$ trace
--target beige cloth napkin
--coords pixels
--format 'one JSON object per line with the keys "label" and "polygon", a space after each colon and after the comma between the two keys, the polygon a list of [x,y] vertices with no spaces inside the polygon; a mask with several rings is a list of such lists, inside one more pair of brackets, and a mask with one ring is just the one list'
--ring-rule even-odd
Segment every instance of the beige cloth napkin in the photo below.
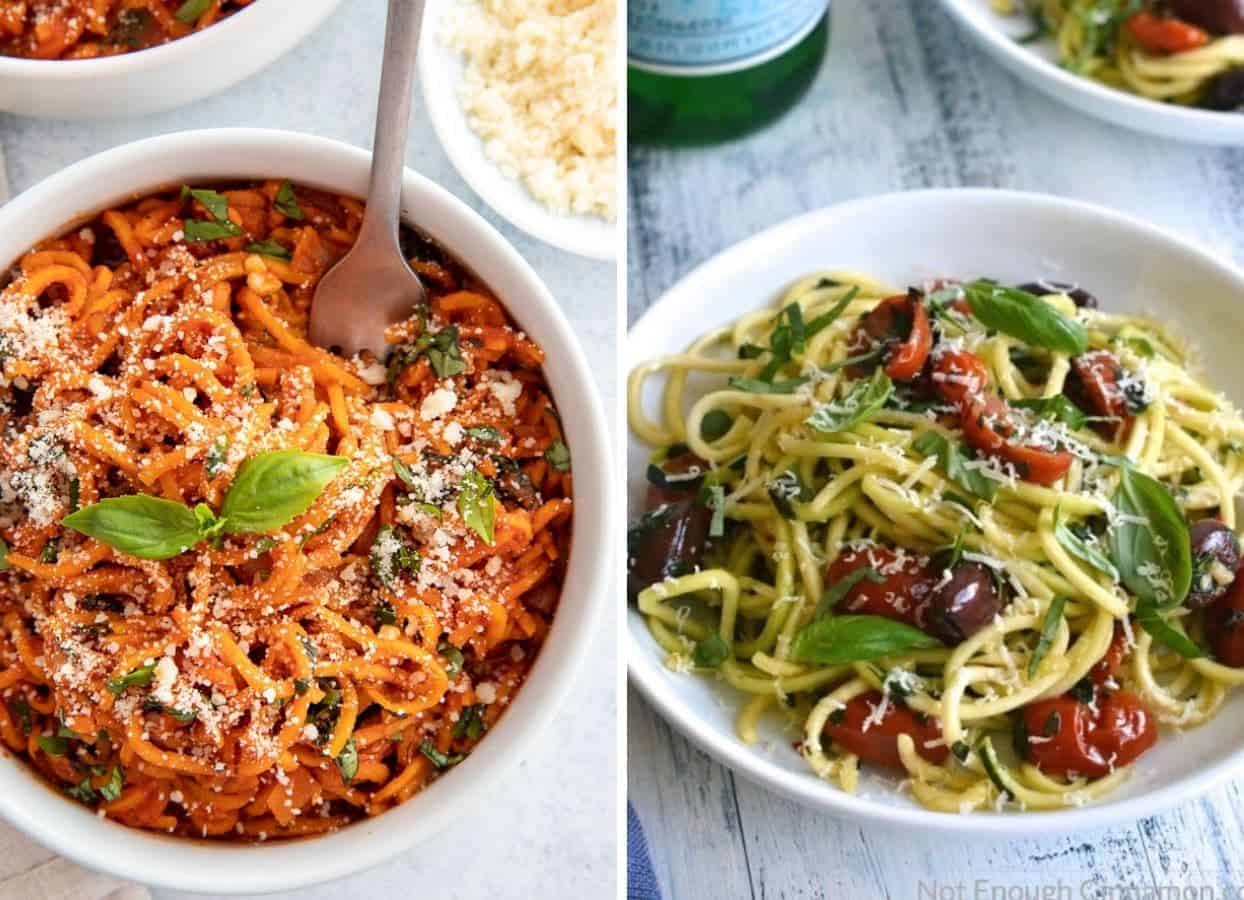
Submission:
{"label": "beige cloth napkin", "polygon": [[[130,884],[111,876],[95,873],[80,867],[29,840],[10,826],[0,823],[0,900],[150,900],[151,894],[145,887]],[[5,158],[0,146],[0,205],[10,198]]]}
{"label": "beige cloth napkin", "polygon": [[84,869],[62,858],[34,843],[9,826],[0,823],[0,900],[150,900],[151,894],[145,887],[129,884],[119,879]]}

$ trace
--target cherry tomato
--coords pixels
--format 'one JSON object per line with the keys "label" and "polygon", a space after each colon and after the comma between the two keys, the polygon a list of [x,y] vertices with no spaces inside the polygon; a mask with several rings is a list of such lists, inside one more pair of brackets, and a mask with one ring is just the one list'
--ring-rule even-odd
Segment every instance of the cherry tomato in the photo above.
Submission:
{"label": "cherry tomato", "polygon": [[967,351],[959,350],[944,350],[934,358],[932,379],[938,394],[949,403],[960,405],[964,402],[965,398],[979,396],[988,384],[988,372],[984,363],[975,355]]}
{"label": "cherry tomato", "polygon": [[1101,685],[1112,678],[1118,671],[1128,650],[1127,634],[1121,622],[1115,622],[1112,640],[1103,656],[1090,671],[1089,676],[1094,683]]}
{"label": "cherry tomato", "polygon": [[1156,726],[1152,715],[1136,695],[1126,691],[1109,692],[1097,690],[1096,711],[1093,707],[1067,694],[1030,704],[1021,710],[1026,737],[1020,749],[1023,756],[1047,774],[1065,777],[1077,775],[1095,778],[1108,774],[1112,769],[1129,764],[1155,743],[1157,736]]}
{"label": "cherry tomato", "polygon": [[1147,52],[1157,54],[1170,54],[1183,52],[1205,46],[1209,41],[1209,35],[1205,30],[1172,17],[1157,15],[1148,11],[1141,11],[1132,15],[1125,23],[1128,31],[1135,41]]}
{"label": "cherry tomato", "polygon": [[961,425],[967,442],[977,450],[993,455],[1013,464],[1023,480],[1042,485],[1050,485],[1065,475],[1074,460],[1070,453],[1033,447],[1008,441],[1015,428],[1010,420],[1009,407],[1001,398],[991,394],[981,398],[969,398],[965,401],[961,416]]}
{"label": "cherry tomato", "polygon": [[879,341],[887,344],[884,371],[894,381],[911,381],[920,375],[932,347],[932,331],[927,312],[919,294],[903,294],[884,299],[863,319],[852,341],[851,348],[853,353],[865,352],[870,345]]}
{"label": "cherry tomato", "polygon": [[1109,351],[1099,350],[1079,356],[1072,360],[1073,378],[1068,381],[1066,392],[1075,404],[1091,415],[1109,417],[1112,421],[1095,423],[1096,430],[1109,440],[1121,440],[1127,437],[1133,421],[1124,392],[1119,386],[1122,370],[1116,358]]}
{"label": "cherry tomato", "polygon": [[1235,579],[1225,593],[1205,609],[1205,631],[1215,658],[1225,665],[1233,667],[1244,667],[1244,576],[1244,567],[1237,571]]}
{"label": "cherry tomato", "polygon": [[830,565],[827,574],[827,584],[831,586],[843,580],[857,570],[867,567],[877,570],[884,581],[877,582],[867,577],[862,578],[842,597],[837,606],[838,612],[880,616],[922,628],[934,581],[926,557],[907,553],[902,554],[881,545],[862,550],[853,549],[839,555]]}
{"label": "cherry tomato", "polygon": [[945,760],[949,752],[944,743],[926,746],[928,742],[941,740],[942,734],[938,720],[917,713],[904,706],[890,702],[879,721],[873,721],[875,710],[883,704],[882,695],[875,690],[860,695],[847,702],[844,708],[833,714],[823,730],[825,736],[864,761],[889,768],[903,769],[898,751],[897,736],[904,733],[912,737],[918,755],[937,765]]}

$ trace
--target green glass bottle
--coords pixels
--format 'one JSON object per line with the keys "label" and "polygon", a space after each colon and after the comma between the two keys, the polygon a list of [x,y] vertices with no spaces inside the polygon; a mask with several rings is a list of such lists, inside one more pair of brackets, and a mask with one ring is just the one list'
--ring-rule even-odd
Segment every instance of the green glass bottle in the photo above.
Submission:
{"label": "green glass bottle", "polygon": [[628,6],[628,137],[634,143],[690,144],[710,143],[741,136],[776,119],[798,101],[814,79],[829,43],[829,0],[631,0]]}

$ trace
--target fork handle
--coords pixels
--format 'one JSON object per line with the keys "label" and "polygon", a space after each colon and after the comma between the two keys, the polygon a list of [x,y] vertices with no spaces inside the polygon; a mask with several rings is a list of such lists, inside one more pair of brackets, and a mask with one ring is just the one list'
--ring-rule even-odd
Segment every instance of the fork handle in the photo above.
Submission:
{"label": "fork handle", "polygon": [[367,206],[361,228],[360,241],[366,238],[372,241],[388,240],[397,247],[401,196],[417,51],[425,4],[425,0],[389,0],[385,41]]}

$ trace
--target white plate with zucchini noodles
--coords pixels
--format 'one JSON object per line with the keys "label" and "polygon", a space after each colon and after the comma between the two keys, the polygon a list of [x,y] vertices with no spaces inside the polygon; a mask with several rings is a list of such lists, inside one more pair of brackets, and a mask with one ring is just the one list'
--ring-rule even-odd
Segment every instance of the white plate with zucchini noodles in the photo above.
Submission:
{"label": "white plate with zucchini noodles", "polygon": [[1244,486],[1244,377],[1236,363],[1244,319],[1244,274],[1180,238],[1106,209],[1046,196],[989,190],[935,190],[880,196],[814,212],[757,235],[699,267],[668,292],[629,333],[628,667],[635,683],[663,716],[723,764],[792,799],[858,819],[986,834],[1059,831],[1136,818],[1193,797],[1244,769],[1244,579],[1235,500]]}
{"label": "white plate with zucchini noodles", "polygon": [[[1234,0],[1178,0],[1177,5],[1185,20],[1175,20],[1151,0],[941,0],[946,8],[986,51],[1025,82],[1061,102],[1113,124],[1172,139],[1199,143],[1237,145],[1244,139],[1244,32],[1244,16],[1244,8]],[[1152,50],[1145,49],[1136,35],[1151,43]],[[1138,13],[1143,17],[1132,23],[1127,20]]]}

